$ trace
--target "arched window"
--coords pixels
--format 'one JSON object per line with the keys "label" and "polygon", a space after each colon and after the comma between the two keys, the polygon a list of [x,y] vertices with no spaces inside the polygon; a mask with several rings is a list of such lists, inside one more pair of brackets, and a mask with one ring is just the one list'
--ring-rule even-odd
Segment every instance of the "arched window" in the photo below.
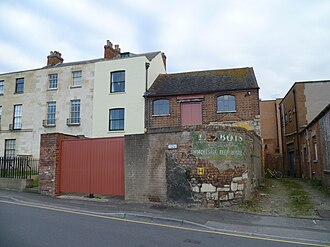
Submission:
{"label": "arched window", "polygon": [[153,103],[153,115],[168,115],[169,113],[169,100],[165,99],[161,99],[157,100],[154,100]]}
{"label": "arched window", "polygon": [[217,97],[217,112],[235,112],[236,110],[235,96],[229,95],[225,95]]}

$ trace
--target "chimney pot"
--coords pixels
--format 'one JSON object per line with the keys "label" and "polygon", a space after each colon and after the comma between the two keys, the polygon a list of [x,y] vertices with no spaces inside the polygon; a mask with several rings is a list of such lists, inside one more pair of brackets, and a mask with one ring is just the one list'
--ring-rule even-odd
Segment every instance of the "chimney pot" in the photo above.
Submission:
{"label": "chimney pot", "polygon": [[47,56],[47,66],[51,66],[63,63],[64,59],[60,56],[62,55],[60,52],[56,51],[50,51],[50,55]]}
{"label": "chimney pot", "polygon": [[115,45],[115,47],[114,49],[112,44],[108,39],[107,42],[105,46],[104,47],[104,59],[111,59],[117,56],[120,52],[120,50],[119,45]]}

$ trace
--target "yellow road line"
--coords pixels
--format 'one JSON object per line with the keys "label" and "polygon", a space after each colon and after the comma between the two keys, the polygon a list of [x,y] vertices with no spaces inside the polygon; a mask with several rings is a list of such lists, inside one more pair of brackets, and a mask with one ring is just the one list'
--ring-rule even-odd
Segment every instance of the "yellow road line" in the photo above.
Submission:
{"label": "yellow road line", "polygon": [[125,222],[140,224],[156,226],[169,228],[176,229],[191,231],[204,233],[208,233],[227,236],[244,238],[276,242],[293,244],[309,246],[330,247],[330,246],[325,244],[311,243],[299,241],[290,240],[278,239],[267,237],[252,236],[248,235],[238,234],[218,231],[212,230],[205,230],[179,226],[175,226],[164,224],[134,220],[119,218],[111,216],[100,215],[91,213],[82,212],[71,210],[58,208],[54,208],[46,206],[30,204],[0,200],[0,202],[8,204],[12,204],[22,206],[44,209],[54,211],[69,213],[73,214],[93,217]]}

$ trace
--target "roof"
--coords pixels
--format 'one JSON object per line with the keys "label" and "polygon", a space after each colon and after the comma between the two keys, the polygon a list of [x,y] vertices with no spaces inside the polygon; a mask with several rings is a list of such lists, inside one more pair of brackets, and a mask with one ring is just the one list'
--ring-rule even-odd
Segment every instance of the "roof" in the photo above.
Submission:
{"label": "roof", "polygon": [[14,71],[10,72],[0,73],[1,76],[18,73],[30,72],[39,70],[44,69],[61,67],[79,65],[92,63],[96,63],[98,62],[114,60],[121,59],[131,58],[135,57],[139,57],[143,56],[147,58],[150,61],[156,57],[159,53],[162,53],[159,51],[155,51],[157,52],[153,52],[138,54],[128,53],[128,56],[120,56],[120,54],[116,57],[112,59],[107,59],[101,58],[86,60],[73,62],[61,63],[54,65],[50,65],[39,68],[25,70],[19,71]]}
{"label": "roof", "polygon": [[253,68],[248,67],[246,68],[222,69],[218,70],[198,71],[181,73],[167,74],[160,74],[149,89],[149,96],[161,96],[190,94],[203,93],[207,93],[223,91],[254,89],[259,89],[254,73]]}

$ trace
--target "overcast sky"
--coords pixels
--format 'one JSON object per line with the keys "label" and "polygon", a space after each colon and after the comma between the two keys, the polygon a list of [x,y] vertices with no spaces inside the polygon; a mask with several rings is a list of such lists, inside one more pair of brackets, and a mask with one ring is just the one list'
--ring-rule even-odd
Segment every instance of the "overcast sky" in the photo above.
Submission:
{"label": "overcast sky", "polygon": [[330,79],[330,0],[200,0],[120,0],[116,1],[94,0],[0,0],[0,73],[37,68],[46,65],[46,58],[50,51],[57,50],[61,52],[65,62],[70,62],[102,57],[104,44],[108,38],[113,44],[119,44],[122,50],[137,53],[156,51],[164,51],[167,57],[167,73],[201,70],[243,67],[253,67],[260,87],[260,98],[265,99],[273,99],[284,96],[293,83],[297,81]]}

